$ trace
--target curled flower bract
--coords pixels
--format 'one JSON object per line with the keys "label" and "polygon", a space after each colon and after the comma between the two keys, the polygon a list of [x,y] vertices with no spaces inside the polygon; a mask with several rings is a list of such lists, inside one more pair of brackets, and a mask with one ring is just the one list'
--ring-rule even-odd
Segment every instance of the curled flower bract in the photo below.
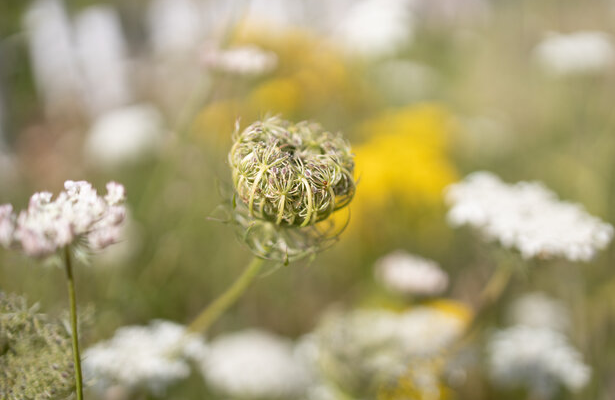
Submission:
{"label": "curled flower bract", "polygon": [[248,127],[242,133],[236,132],[234,144],[229,155],[229,160],[233,173],[233,181],[238,198],[248,207],[249,216],[273,222],[277,225],[307,227],[325,219],[335,211],[348,205],[356,191],[353,177],[354,163],[349,144],[340,135],[327,132],[317,124],[307,122],[293,123],[273,117],[262,121],[258,121]]}
{"label": "curled flower bract", "polygon": [[13,214],[11,205],[0,206],[0,244],[6,247],[19,247],[25,254],[36,257],[46,257],[82,238],[87,242],[89,248],[96,250],[102,249],[116,242],[120,233],[120,227],[125,217],[126,211],[123,205],[125,195],[123,186],[114,182],[107,183],[107,194],[104,198],[98,195],[95,189],[86,181],[66,181],[64,185],[65,189],[52,201],[52,194],[48,192],[35,193],[30,200],[28,208],[17,215]]}

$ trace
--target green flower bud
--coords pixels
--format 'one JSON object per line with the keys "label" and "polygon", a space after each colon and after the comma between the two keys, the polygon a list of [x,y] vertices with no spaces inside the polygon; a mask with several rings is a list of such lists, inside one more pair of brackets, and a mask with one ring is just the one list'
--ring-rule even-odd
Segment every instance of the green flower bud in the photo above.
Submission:
{"label": "green flower bud", "polygon": [[326,131],[318,124],[306,122],[294,124],[276,117],[272,117],[254,123],[241,132],[236,126],[233,146],[229,154],[229,162],[232,169],[234,192],[230,215],[225,219],[237,226],[240,237],[258,257],[286,262],[313,255],[334,243],[345,226],[336,226],[334,219],[327,219],[332,213],[347,206],[355,194],[354,162],[350,147],[340,134],[333,134]]}
{"label": "green flower bud", "polygon": [[355,192],[355,184],[353,176],[354,162],[349,145],[340,134],[333,134],[326,131],[318,124],[305,122],[295,124],[273,117],[252,124],[241,133],[237,130],[234,136],[234,144],[229,155],[229,161],[232,169],[234,185],[238,199],[246,205],[250,217],[273,222],[277,225],[303,227],[315,224],[327,218],[335,211],[348,205]]}

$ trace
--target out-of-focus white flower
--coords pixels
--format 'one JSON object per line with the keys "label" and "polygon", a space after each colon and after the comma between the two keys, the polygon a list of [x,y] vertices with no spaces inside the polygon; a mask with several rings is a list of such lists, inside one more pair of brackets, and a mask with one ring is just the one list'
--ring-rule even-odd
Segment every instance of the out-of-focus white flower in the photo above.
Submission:
{"label": "out-of-focus white flower", "polygon": [[213,389],[233,397],[244,398],[272,398],[287,397],[296,398],[304,393],[310,380],[307,370],[295,353],[292,342],[274,335],[270,333],[258,330],[248,330],[222,336],[213,341],[210,346],[210,351],[202,365],[204,375],[208,383]]}
{"label": "out-of-focus white flower", "polygon": [[112,7],[99,5],[86,8],[75,17],[75,40],[77,53],[84,76],[84,97],[89,106],[91,114],[95,116],[101,113],[126,104],[132,100],[132,95],[128,80],[126,68],[126,56],[127,52],[121,28],[121,24],[117,13]]}
{"label": "out-of-focus white flower", "polygon": [[550,33],[543,41],[538,44],[534,50],[534,56],[537,62],[546,70],[557,75],[596,73],[604,71],[612,67],[615,61],[615,51],[611,38],[607,33],[595,31],[580,31],[569,34]]}
{"label": "out-of-focus white flower", "polygon": [[583,363],[581,354],[569,344],[566,338],[562,333],[546,328],[540,328],[524,326],[513,326],[513,327],[498,331],[492,336],[488,345],[489,370],[492,380],[496,383],[505,387],[525,386],[539,394],[544,398],[552,396],[560,384],[571,390],[579,390],[588,383],[592,369]]}
{"label": "out-of-focus white flower", "polygon": [[26,13],[24,23],[27,32],[29,51],[37,89],[44,102],[48,112],[54,113],[68,104],[74,105],[79,97],[82,80],[77,64],[75,52],[72,42],[71,27],[62,2],[58,0],[37,0],[31,4]]}
{"label": "out-of-focus white flower", "polygon": [[210,69],[238,75],[250,75],[252,76],[266,74],[276,68],[277,64],[277,57],[275,53],[264,50],[254,45],[248,45],[225,49],[220,49],[214,46],[207,46],[202,53],[202,60],[205,66]]}
{"label": "out-of-focus white flower", "polygon": [[509,311],[509,318],[513,324],[541,328],[546,328],[561,332],[565,332],[570,327],[570,317],[566,308],[562,302],[551,298],[543,293],[538,292],[526,294],[515,300],[512,304]]}
{"label": "out-of-focus white flower", "polygon": [[15,227],[14,225],[12,212],[13,210],[12,205],[8,204],[3,204],[5,205],[0,205],[0,244],[5,247],[7,247],[11,244]]}
{"label": "out-of-focus white flower", "polygon": [[334,373],[343,381],[358,384],[363,377],[390,379],[396,379],[407,371],[409,366],[420,364],[438,356],[462,334],[467,323],[467,315],[458,314],[430,306],[421,306],[402,313],[380,310],[358,310],[347,313],[332,313],[322,321],[312,335],[307,338],[310,346],[304,345],[303,349],[309,349],[306,359],[312,364],[317,364],[316,368],[324,369],[325,374]]}
{"label": "out-of-focus white flower", "polygon": [[153,153],[159,149],[163,140],[163,117],[154,107],[147,105],[133,105],[105,113],[95,120],[89,132],[85,145],[85,152],[89,160],[98,165],[110,168],[119,166],[123,164],[135,162]]}
{"label": "out-of-focus white flower", "polygon": [[148,14],[148,24],[151,43],[155,54],[162,55],[181,55],[192,51],[196,49],[205,36],[208,25],[205,18],[203,6],[198,1],[190,0],[155,0],[150,3]]}
{"label": "out-of-focus white flower", "polygon": [[441,294],[448,287],[448,275],[442,270],[436,262],[412,255],[404,251],[396,251],[377,260],[375,267],[375,273],[377,280],[381,282],[390,291],[402,294],[431,295]]}
{"label": "out-of-focus white flower", "polygon": [[122,204],[124,200],[123,186],[111,181],[107,185],[108,195],[104,198],[100,197],[88,182],[65,181],[65,189],[52,202],[52,194],[48,192],[35,193],[31,198],[28,209],[20,212],[18,216],[13,215],[11,205],[3,205],[0,214],[0,243],[7,247],[14,245],[19,246],[28,256],[43,257],[51,255],[61,248],[84,238],[91,249],[97,250],[102,249],[117,241],[126,210]]}
{"label": "out-of-focus white flower", "polygon": [[351,52],[355,52],[367,56],[377,57],[390,54],[396,51],[399,47],[413,39],[414,29],[414,20],[409,6],[410,2],[406,0],[363,0],[353,5],[337,24],[334,33],[334,38],[343,46]]}
{"label": "out-of-focus white flower", "polygon": [[83,366],[86,379],[92,380],[99,389],[103,390],[112,385],[116,384],[130,388],[144,388],[154,393],[159,394],[165,390],[167,386],[178,380],[185,378],[191,373],[188,358],[193,358],[200,360],[205,359],[208,350],[203,340],[196,336],[186,334],[186,327],[169,321],[157,320],[152,322],[147,326],[130,326],[119,328],[111,339],[100,343],[86,350],[83,356]]}
{"label": "out-of-focus white flower", "polygon": [[558,200],[556,195],[538,182],[521,182],[511,185],[504,183],[496,176],[488,172],[478,172],[468,175],[465,180],[447,187],[446,200],[451,206],[448,215],[449,222],[454,226],[468,225],[478,229],[489,240],[497,240],[506,248],[517,248],[525,259],[536,257],[547,258],[561,256],[573,261],[589,261],[597,251],[606,247],[612,239],[614,227],[588,214],[581,205]]}

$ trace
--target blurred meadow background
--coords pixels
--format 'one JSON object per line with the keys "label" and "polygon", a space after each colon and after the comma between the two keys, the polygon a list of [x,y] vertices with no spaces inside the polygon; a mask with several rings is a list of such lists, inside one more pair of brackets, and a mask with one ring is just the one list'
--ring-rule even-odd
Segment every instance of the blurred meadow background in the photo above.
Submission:
{"label": "blurred meadow background", "polygon": [[[57,194],[66,179],[88,180],[101,190],[110,179],[126,186],[128,214],[121,242],[76,268],[78,307],[91,313],[81,332],[83,349],[112,337],[117,328],[162,319],[187,324],[240,274],[252,255],[231,227],[215,220],[216,208],[233,191],[227,158],[237,120],[241,130],[256,120],[275,114],[292,121],[315,120],[331,132],[344,132],[356,156],[357,191],[351,206],[333,217],[350,222],[335,245],[313,258],[286,265],[273,265],[207,333],[208,341],[232,332],[257,328],[296,342],[314,330],[331,311],[370,308],[399,311],[421,306],[444,309],[468,323],[479,302],[478,295],[500,263],[512,261],[522,263],[459,361],[464,368],[439,380],[437,394],[413,391],[368,395],[355,385],[330,399],[611,399],[615,397],[615,252],[611,244],[588,261],[574,262],[560,258],[523,260],[516,250],[505,249],[468,228],[454,228],[448,223],[444,189],[475,171],[490,171],[506,182],[541,181],[562,199],[582,204],[588,213],[615,224],[615,2],[607,0],[244,0],[108,0],[0,1],[0,202],[24,209],[32,192],[47,190]],[[510,305],[530,292],[551,299],[567,316],[566,337],[591,371],[583,385],[540,391],[521,385],[509,388],[491,379],[489,336],[510,325]],[[65,283],[61,271],[0,248],[0,291],[20,293],[46,313],[59,316],[67,307]],[[448,288],[438,296],[406,297],[386,291],[375,275],[375,266],[385,255],[401,250],[435,261],[448,275]],[[130,395],[134,398],[202,399],[242,398],[213,389],[196,371],[184,380],[171,385],[162,393]],[[129,399],[126,393],[89,389],[86,398]],[[313,394],[286,398],[326,399]]]}

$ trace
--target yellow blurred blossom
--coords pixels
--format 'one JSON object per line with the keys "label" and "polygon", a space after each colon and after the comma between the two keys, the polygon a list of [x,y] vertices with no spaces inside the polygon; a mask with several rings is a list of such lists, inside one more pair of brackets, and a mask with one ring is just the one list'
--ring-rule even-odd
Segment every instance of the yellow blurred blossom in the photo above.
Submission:
{"label": "yellow blurred blossom", "polygon": [[365,139],[364,143],[354,147],[359,184],[352,210],[351,226],[359,226],[360,222],[376,219],[385,212],[390,214],[392,207],[398,210],[403,210],[403,215],[415,215],[421,213],[427,208],[435,208],[441,206],[443,188],[457,180],[457,171],[447,155],[447,146],[454,126],[452,117],[443,107],[433,104],[422,104],[385,112],[360,124],[356,132]]}
{"label": "yellow blurred blossom", "polygon": [[280,114],[286,116],[292,116],[299,107],[302,97],[302,89],[296,80],[288,78],[274,78],[264,82],[253,90],[249,97],[248,102],[250,106],[249,108],[258,110],[261,113],[271,113],[272,111],[276,114]]}
{"label": "yellow blurred blossom", "polygon": [[211,140],[211,135],[221,134],[230,136],[236,119],[240,117],[243,123],[251,123],[254,119],[269,115],[279,115],[284,118],[293,120],[316,119],[324,123],[328,118],[337,121],[352,118],[361,113],[365,105],[375,97],[368,95],[362,84],[362,74],[357,64],[351,67],[345,61],[340,52],[323,38],[303,30],[290,28],[280,35],[279,31],[271,32],[265,27],[252,24],[243,24],[238,27],[231,38],[231,45],[253,45],[276,54],[278,61],[277,68],[265,78],[247,81],[245,85],[235,85],[233,91],[222,88],[215,91],[217,100],[205,106],[195,127],[195,134]]}

